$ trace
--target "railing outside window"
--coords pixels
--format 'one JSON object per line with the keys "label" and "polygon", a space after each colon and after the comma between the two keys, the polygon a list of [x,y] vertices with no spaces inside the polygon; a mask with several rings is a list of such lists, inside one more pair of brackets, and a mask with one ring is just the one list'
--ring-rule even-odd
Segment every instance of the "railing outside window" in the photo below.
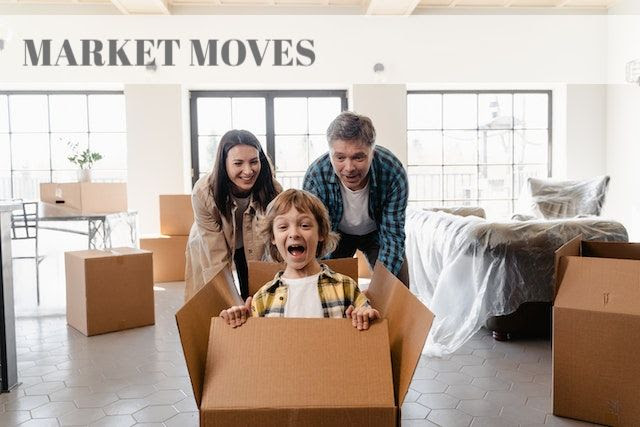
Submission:
{"label": "railing outside window", "polygon": [[551,91],[413,91],[408,93],[408,120],[407,124],[408,168],[410,187],[409,204],[418,207],[449,206],[483,206],[489,216],[508,217],[512,212],[522,186],[528,177],[550,177],[551,155]]}

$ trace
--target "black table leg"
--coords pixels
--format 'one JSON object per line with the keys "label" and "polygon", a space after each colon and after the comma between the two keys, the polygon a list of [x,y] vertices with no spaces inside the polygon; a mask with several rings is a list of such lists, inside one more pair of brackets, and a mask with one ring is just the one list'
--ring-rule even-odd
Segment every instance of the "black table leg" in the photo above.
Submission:
{"label": "black table leg", "polygon": [[11,230],[11,211],[0,211],[0,329],[0,378],[1,376],[0,392],[8,392],[13,388],[18,385],[17,368],[15,319],[13,295],[11,243],[10,228]]}

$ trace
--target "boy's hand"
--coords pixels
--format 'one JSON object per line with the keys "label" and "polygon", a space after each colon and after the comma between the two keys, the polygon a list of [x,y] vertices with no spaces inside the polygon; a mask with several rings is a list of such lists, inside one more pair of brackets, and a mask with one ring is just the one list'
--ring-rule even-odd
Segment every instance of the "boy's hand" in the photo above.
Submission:
{"label": "boy's hand", "polygon": [[251,304],[252,298],[251,296],[246,299],[245,305],[233,306],[228,309],[221,311],[220,316],[225,320],[227,324],[235,328],[236,327],[240,326],[246,322],[247,318],[251,316]]}
{"label": "boy's hand", "polygon": [[369,327],[369,323],[376,319],[380,319],[380,315],[378,311],[370,307],[360,307],[356,309],[351,305],[346,309],[345,315],[347,318],[351,318],[353,326],[360,330],[367,330]]}

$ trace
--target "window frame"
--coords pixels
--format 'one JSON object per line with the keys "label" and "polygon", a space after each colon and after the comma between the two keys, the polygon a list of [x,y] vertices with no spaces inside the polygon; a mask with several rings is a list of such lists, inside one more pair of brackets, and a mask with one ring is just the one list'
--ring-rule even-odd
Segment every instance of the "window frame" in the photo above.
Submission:
{"label": "window frame", "polygon": [[[49,182],[53,182],[53,172],[54,172],[51,153],[52,152],[51,129],[51,114],[49,97],[52,95],[82,95],[86,96],[86,100],[87,118],[89,115],[89,95],[124,95],[124,90],[31,90],[0,90],[0,96],[7,96],[7,110],[9,145],[9,150],[11,198],[15,198],[14,189],[14,172],[21,170],[15,170],[13,164],[12,139],[11,118],[11,107],[8,97],[14,95],[43,95],[47,97],[47,122],[48,128],[47,132],[37,132],[48,135],[49,159],[49,166],[48,170],[49,176]],[[89,137],[92,132],[87,127],[87,138],[88,148],[90,148],[90,139]],[[127,133],[125,128],[125,137]]]}
{"label": "window frame", "polygon": [[199,178],[200,174],[197,117],[198,117],[197,102],[199,98],[240,98],[244,97],[265,98],[266,135],[267,153],[273,163],[274,167],[276,163],[275,146],[275,131],[274,98],[293,98],[297,97],[301,98],[316,97],[339,97],[341,101],[341,111],[347,110],[348,104],[347,89],[337,89],[335,90],[193,90],[189,92],[190,110],[190,137],[191,159],[191,170],[192,188]]}
{"label": "window frame", "polygon": [[[444,96],[453,94],[470,95],[474,95],[479,98],[480,95],[493,94],[508,94],[512,96],[524,94],[534,94],[547,95],[547,129],[548,133],[547,156],[547,177],[552,177],[553,157],[552,149],[553,145],[553,91],[545,89],[498,89],[494,90],[486,89],[458,89],[454,90],[407,90],[407,96],[424,94],[433,95],[441,95],[444,103]],[[510,164],[500,164],[495,166],[507,166],[511,167],[511,180],[512,194],[510,199],[513,210],[516,199],[515,196],[516,192],[515,183],[516,176],[515,169],[517,165],[513,156]],[[407,170],[412,166],[416,167],[427,166],[441,167],[444,171],[445,166],[457,166],[453,164],[447,164],[443,162],[439,165],[420,165],[407,163]],[[476,176],[480,177],[480,166],[493,166],[495,165],[485,165],[477,162],[465,166],[476,167]],[[444,129],[444,114],[442,114],[439,132],[454,131],[456,129]],[[457,199],[446,199],[442,188],[440,201],[443,205],[447,202],[456,201]],[[418,131],[421,129],[410,129],[407,121],[407,140],[406,138],[407,150],[409,147],[409,141],[408,134],[412,131]],[[484,130],[479,128],[479,120],[477,120],[475,131],[478,132]],[[508,130],[515,133],[514,123]],[[491,199],[481,200],[477,197],[478,203],[485,201],[492,201]],[[444,186],[444,177],[441,181],[441,185]],[[480,114],[477,109],[476,114]],[[406,115],[408,120],[409,114]]]}

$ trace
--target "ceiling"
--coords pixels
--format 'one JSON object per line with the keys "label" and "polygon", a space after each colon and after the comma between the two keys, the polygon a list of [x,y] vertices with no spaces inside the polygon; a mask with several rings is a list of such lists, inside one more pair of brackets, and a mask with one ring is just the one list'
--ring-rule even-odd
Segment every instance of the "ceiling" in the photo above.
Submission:
{"label": "ceiling", "polygon": [[42,13],[48,7],[53,9],[61,7],[70,12],[86,13],[88,8],[94,7],[107,6],[102,13],[107,13],[112,8],[115,13],[130,14],[183,14],[193,10],[199,14],[244,13],[259,13],[286,14],[290,13],[329,14],[403,15],[467,11],[515,12],[526,9],[548,13],[552,12],[605,11],[619,0],[0,0],[0,6],[10,7],[13,13]]}

